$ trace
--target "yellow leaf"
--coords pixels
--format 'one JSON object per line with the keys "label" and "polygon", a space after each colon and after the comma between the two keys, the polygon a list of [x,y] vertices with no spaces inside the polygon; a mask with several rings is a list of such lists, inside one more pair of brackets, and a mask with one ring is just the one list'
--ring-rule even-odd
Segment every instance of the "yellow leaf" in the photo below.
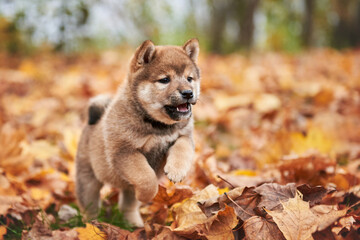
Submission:
{"label": "yellow leaf", "polygon": [[64,144],[66,148],[69,153],[73,158],[74,159],[76,154],[77,148],[77,146],[79,139],[81,131],[80,129],[66,129],[64,133]]}
{"label": "yellow leaf", "polygon": [[309,150],[313,149],[317,150],[321,153],[328,154],[330,153],[334,146],[335,142],[332,135],[323,131],[323,130],[314,127],[310,127],[306,136],[300,133],[293,133],[291,136],[292,149],[295,153],[300,154],[302,154]]}
{"label": "yellow leaf", "polygon": [[51,195],[51,193],[47,190],[46,189],[33,187],[33,189],[32,187],[30,191],[31,197],[35,200],[40,200],[49,198]]}
{"label": "yellow leaf", "polygon": [[262,94],[256,98],[254,103],[254,107],[258,112],[263,113],[268,113],[276,110],[280,108],[281,106],[281,102],[279,98],[275,95],[271,94]]}
{"label": "yellow leaf", "polygon": [[35,63],[33,61],[29,60],[23,60],[19,68],[20,71],[27,74],[28,75],[32,77],[35,77],[38,73],[38,69],[36,67]]}
{"label": "yellow leaf", "polygon": [[78,233],[78,238],[81,240],[101,240],[106,239],[106,234],[100,230],[100,229],[93,225],[88,223],[86,223],[86,227],[84,228],[76,228],[76,230]]}
{"label": "yellow leaf", "polygon": [[59,149],[58,147],[54,145],[49,143],[48,141],[42,140],[38,140],[33,142],[29,145],[25,144],[23,146],[24,152],[25,154],[29,154],[36,158],[37,159],[46,160],[51,157],[54,156],[59,155]]}
{"label": "yellow leaf", "polygon": [[173,210],[176,214],[175,219],[177,223],[176,231],[187,232],[191,232],[196,225],[204,223],[208,219],[198,206],[197,203],[199,201],[203,201],[212,197],[215,197],[219,195],[217,188],[213,185],[209,185],[204,189],[199,192],[192,197],[188,199],[181,204],[176,205],[173,206]]}
{"label": "yellow leaf", "polygon": [[32,176],[31,175],[31,180],[40,181],[47,175],[48,175],[52,174],[56,172],[56,170],[52,168],[46,168],[48,169],[43,169]]}
{"label": "yellow leaf", "polygon": [[229,191],[229,188],[227,187],[223,188],[218,189],[219,195],[224,194],[224,193]]}
{"label": "yellow leaf", "polygon": [[239,170],[235,170],[230,173],[237,176],[255,176],[257,175],[255,171],[247,169],[237,169]]}
{"label": "yellow leaf", "polygon": [[228,146],[227,146],[223,144],[218,144],[216,148],[216,152],[215,153],[217,158],[225,158],[230,156],[231,152],[231,151]]}

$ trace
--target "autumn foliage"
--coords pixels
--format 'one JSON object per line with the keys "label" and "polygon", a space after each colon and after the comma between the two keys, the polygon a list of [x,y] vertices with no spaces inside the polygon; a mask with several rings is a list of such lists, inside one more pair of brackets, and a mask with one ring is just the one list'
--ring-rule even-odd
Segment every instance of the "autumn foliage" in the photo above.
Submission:
{"label": "autumn foliage", "polygon": [[114,93],[126,75],[128,60],[132,51],[122,49],[93,54],[67,56],[42,53],[32,57],[12,57],[0,55],[0,238],[49,239],[257,239],[360,239],[360,55],[358,51],[339,52],[331,50],[315,50],[294,56],[277,53],[254,54],[247,56],[236,54],[225,56],[200,55],[200,66],[202,73],[202,95],[194,110],[195,122],[196,160],[191,172],[181,184],[172,184],[165,178],[161,179],[158,194],[152,202],[143,206],[140,210],[146,223],[144,228],[133,229],[125,222],[111,222],[103,219],[115,219],[111,211],[116,203],[116,190],[106,186],[102,191],[104,213],[96,220],[85,223],[76,208],[76,200],[74,196],[74,158],[80,133],[84,123],[86,105],[89,97],[106,92]]}

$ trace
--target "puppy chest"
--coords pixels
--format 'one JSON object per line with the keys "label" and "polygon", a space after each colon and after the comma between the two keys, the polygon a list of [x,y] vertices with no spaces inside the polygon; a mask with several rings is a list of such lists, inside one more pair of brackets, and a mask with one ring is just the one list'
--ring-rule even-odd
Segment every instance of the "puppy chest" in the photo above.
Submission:
{"label": "puppy chest", "polygon": [[175,137],[167,138],[159,138],[155,137],[153,138],[149,138],[149,139],[145,144],[141,150],[141,151],[147,159],[148,162],[151,167],[157,172],[159,169],[163,164],[166,159],[166,156],[169,149],[174,143],[176,139]]}

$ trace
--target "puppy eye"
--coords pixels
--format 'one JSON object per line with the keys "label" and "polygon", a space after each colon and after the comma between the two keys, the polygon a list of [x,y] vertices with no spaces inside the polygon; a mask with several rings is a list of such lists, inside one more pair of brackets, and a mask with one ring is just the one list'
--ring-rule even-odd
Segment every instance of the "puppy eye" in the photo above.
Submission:
{"label": "puppy eye", "polygon": [[170,78],[168,77],[164,77],[166,78],[163,78],[157,81],[163,84],[166,84],[170,82]]}
{"label": "puppy eye", "polygon": [[187,77],[188,82],[190,82],[194,79],[193,78],[189,76],[190,77]]}

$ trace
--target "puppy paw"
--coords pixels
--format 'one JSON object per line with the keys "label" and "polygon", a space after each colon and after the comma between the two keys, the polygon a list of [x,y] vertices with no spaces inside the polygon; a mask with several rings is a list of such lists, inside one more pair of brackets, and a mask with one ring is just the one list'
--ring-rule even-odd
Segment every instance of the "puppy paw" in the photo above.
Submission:
{"label": "puppy paw", "polygon": [[186,168],[182,167],[177,167],[171,164],[167,163],[164,168],[165,175],[167,175],[168,179],[173,182],[175,183],[180,182],[184,179],[188,171]]}
{"label": "puppy paw", "polygon": [[125,211],[124,214],[125,219],[132,225],[136,227],[143,227],[144,225],[143,219],[142,219],[139,211],[137,210],[133,210],[135,211]]}

